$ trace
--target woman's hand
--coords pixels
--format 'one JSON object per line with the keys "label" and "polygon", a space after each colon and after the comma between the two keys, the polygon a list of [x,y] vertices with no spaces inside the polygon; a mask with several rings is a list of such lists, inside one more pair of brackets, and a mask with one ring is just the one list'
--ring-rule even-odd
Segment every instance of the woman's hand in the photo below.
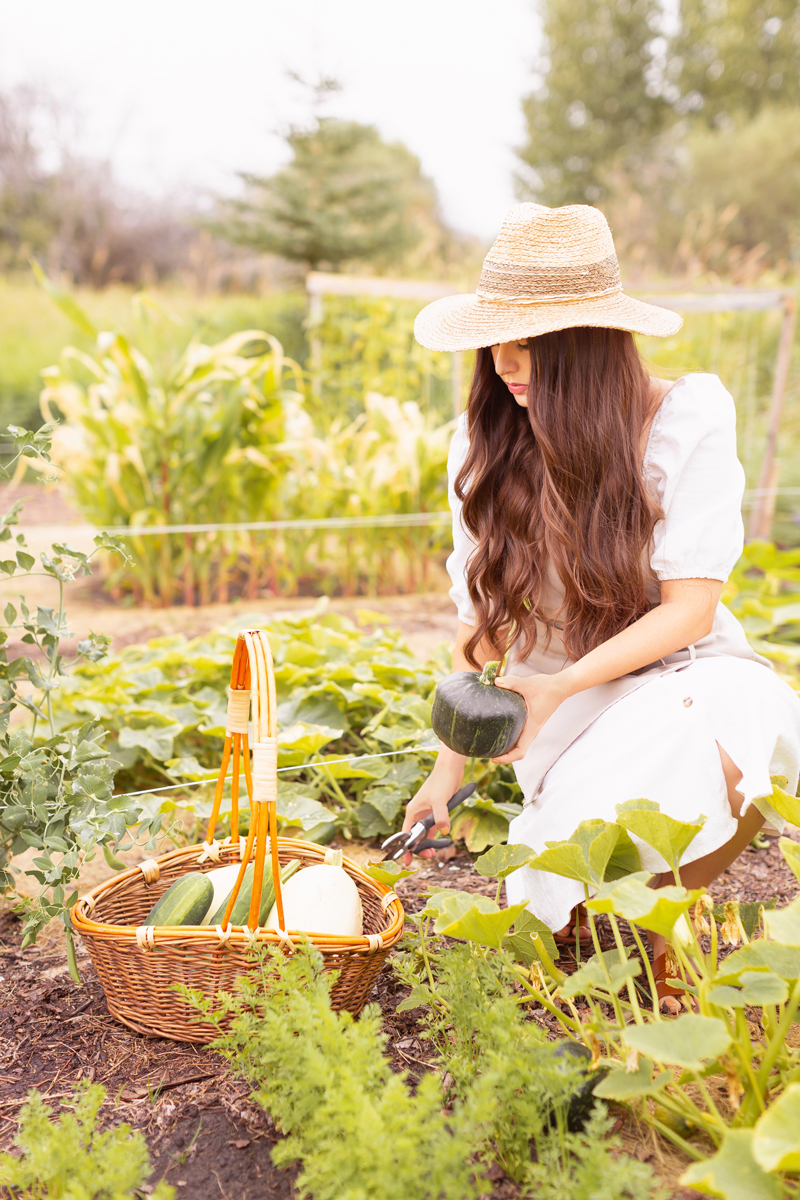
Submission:
{"label": "woman's hand", "polygon": [[[409,831],[415,823],[433,813],[435,824],[427,836],[436,837],[437,831],[444,835],[450,830],[450,814],[447,807],[448,802],[462,784],[465,758],[442,746],[433,770],[407,806],[402,831]],[[433,849],[421,851],[420,857],[433,857],[437,852]],[[409,851],[404,856],[404,862],[407,867],[413,858]]]}
{"label": "woman's hand", "polygon": [[521,760],[547,720],[570,693],[569,688],[564,686],[563,677],[559,674],[553,675],[538,674],[530,676],[505,676],[495,680],[495,685],[506,690],[515,691],[524,698],[527,708],[527,718],[518,742],[509,752],[492,760],[496,764],[512,763]]}

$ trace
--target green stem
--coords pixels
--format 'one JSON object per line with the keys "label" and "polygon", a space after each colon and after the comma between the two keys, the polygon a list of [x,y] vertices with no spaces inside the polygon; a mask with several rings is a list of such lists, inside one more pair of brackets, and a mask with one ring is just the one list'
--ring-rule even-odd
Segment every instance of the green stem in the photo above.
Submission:
{"label": "green stem", "polygon": [[786,1036],[793,1022],[800,1003],[800,980],[798,980],[793,989],[775,1034],[768,1043],[757,1077],[761,1094],[766,1095],[770,1073],[775,1062],[785,1043]]}
{"label": "green stem", "polygon": [[653,1016],[655,1020],[660,1021],[661,1017],[657,994],[657,988],[654,975],[649,957],[646,952],[640,935],[634,923],[629,921],[629,926],[634,937],[644,967],[647,975],[653,1003]]}
{"label": "green stem", "polygon": [[497,674],[501,664],[499,660],[493,660],[486,663],[480,676],[479,682],[487,686],[493,685]]}
{"label": "green stem", "polygon": [[647,1113],[644,1117],[645,1122],[655,1129],[659,1133],[678,1147],[694,1161],[700,1161],[708,1156],[696,1148],[682,1138],[668,1127],[661,1122],[651,1114]]}
{"label": "green stem", "polygon": [[[587,908],[587,916],[589,923],[592,940],[596,954],[601,964],[608,983],[608,992],[615,1011],[618,1023],[623,1027],[625,1023],[618,995],[615,991],[609,970],[602,953],[592,911]],[[588,885],[584,884],[585,898],[587,902],[590,898]]]}
{"label": "green stem", "polygon": [[[628,994],[634,1014],[634,1019],[637,1024],[644,1024],[644,1019],[641,1012],[634,981],[630,979],[627,985]],[[614,914],[609,912],[609,918],[616,943],[621,959],[625,960],[627,958],[626,949],[622,940],[620,930]]]}

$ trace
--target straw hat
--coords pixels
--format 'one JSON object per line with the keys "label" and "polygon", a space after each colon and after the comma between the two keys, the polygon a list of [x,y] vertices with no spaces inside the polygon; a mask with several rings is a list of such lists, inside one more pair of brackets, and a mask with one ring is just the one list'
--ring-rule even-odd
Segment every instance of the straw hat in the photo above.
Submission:
{"label": "straw hat", "polygon": [[538,335],[575,326],[589,326],[621,329],[656,336],[669,336],[679,330],[683,320],[674,312],[631,298],[623,293],[613,240],[606,218],[596,207],[575,205],[552,209],[533,203],[523,203],[508,211],[496,241],[485,260],[476,294],[445,297],[426,306],[415,319],[415,336],[422,345],[437,351],[462,351]]}

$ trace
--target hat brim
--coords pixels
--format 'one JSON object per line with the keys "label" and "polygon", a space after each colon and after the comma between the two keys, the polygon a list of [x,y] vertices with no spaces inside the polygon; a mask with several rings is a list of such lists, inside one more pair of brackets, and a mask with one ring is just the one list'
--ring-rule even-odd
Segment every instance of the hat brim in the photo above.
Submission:
{"label": "hat brim", "polygon": [[431,350],[454,352],[481,348],[578,326],[620,329],[651,336],[665,337],[676,333],[684,322],[677,313],[630,297],[621,292],[599,297],[574,301],[521,303],[485,300],[474,294],[450,296],[435,301],[424,308],[416,317],[414,329],[416,340]]}

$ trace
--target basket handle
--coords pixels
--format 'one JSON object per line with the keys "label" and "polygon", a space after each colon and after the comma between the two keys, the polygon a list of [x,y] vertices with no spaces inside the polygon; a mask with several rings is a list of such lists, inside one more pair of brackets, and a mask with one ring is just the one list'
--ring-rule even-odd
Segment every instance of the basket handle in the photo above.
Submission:
{"label": "basket handle", "polygon": [[[247,927],[254,929],[258,926],[267,843],[270,845],[272,875],[279,926],[283,929],[284,919],[277,840],[277,699],[272,656],[266,634],[260,630],[246,630],[239,633],[233,659],[225,745],[207,836],[211,840],[217,822],[229,760],[233,754],[231,840],[238,840],[238,798],[240,750],[243,758],[246,785],[251,811],[250,827],[238,876],[227,905],[222,924],[226,929],[255,845],[254,879]],[[253,731],[253,758],[251,771],[247,729],[247,707],[252,709]]]}

